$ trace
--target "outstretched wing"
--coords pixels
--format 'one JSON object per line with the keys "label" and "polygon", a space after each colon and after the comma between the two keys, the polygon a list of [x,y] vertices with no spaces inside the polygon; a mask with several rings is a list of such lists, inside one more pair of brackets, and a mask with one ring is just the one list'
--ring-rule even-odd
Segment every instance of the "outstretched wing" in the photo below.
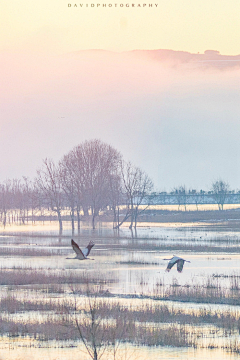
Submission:
{"label": "outstretched wing", "polygon": [[169,272],[174,265],[175,265],[179,258],[175,256],[169,261],[167,268],[166,269],[167,272]]}
{"label": "outstretched wing", "polygon": [[179,259],[177,262],[177,270],[179,273],[182,272],[184,263],[184,260],[183,259]]}
{"label": "outstretched wing", "polygon": [[77,256],[78,259],[82,260],[86,258],[86,257],[83,253],[81,249],[79,247],[77,243],[72,239],[71,242],[72,247],[75,252],[76,252]]}
{"label": "outstretched wing", "polygon": [[82,252],[86,258],[88,255],[89,255],[91,250],[94,245],[95,245],[93,241],[91,240],[86,248],[83,249]]}
{"label": "outstretched wing", "polygon": [[168,273],[171,269],[175,264],[176,263],[173,263],[169,262],[167,267],[166,270]]}

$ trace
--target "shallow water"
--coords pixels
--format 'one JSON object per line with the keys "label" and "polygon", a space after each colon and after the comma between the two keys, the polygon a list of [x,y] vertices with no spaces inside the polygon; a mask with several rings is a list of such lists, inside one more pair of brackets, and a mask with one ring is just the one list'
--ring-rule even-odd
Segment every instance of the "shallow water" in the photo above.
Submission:
{"label": "shallow water", "polygon": [[[95,260],[79,261],[75,259],[70,243],[72,235],[69,223],[65,225],[65,229],[62,236],[58,236],[58,228],[56,223],[47,223],[33,226],[18,226],[8,227],[0,232],[0,250],[4,248],[12,249],[13,253],[9,255],[0,255],[1,267],[6,269],[27,268],[40,269],[48,271],[74,271],[76,275],[85,272],[91,275],[97,274],[113,281],[104,287],[112,294],[152,294],[157,285],[161,283],[165,286],[188,285],[193,286],[197,284],[204,286],[215,285],[225,288],[231,286],[231,279],[226,276],[240,276],[240,253],[227,251],[229,246],[240,246],[240,231],[214,230],[210,224],[202,224],[198,227],[194,226],[170,224],[141,224],[136,233],[131,231],[126,227],[117,232],[112,230],[111,225],[106,223],[99,224],[96,230],[91,230],[88,225],[82,226],[80,234],[73,237],[81,247],[85,247],[91,239],[96,243],[89,256]],[[11,339],[3,337],[0,344],[2,359],[33,359],[65,359],[74,358],[79,352],[78,348],[68,348],[69,344],[55,344],[48,342],[49,348],[38,348],[39,343],[28,339]],[[239,355],[231,355],[225,351],[214,350],[158,347],[154,349],[149,347],[136,347],[128,346],[135,351],[131,358],[144,359],[207,359],[237,359]],[[69,286],[65,283],[63,293],[48,293],[40,290],[46,286],[35,286],[32,292],[28,292],[32,286],[10,286],[11,290],[6,286],[0,286],[2,297],[10,291],[21,297],[29,296],[33,299],[48,298],[62,298],[72,296]],[[177,306],[182,309],[197,309],[204,306],[208,306],[212,309],[238,311],[238,306],[196,304],[192,303],[184,303],[165,301],[169,305]],[[175,266],[169,273],[164,272],[168,263],[163,258],[169,258],[173,255],[178,255],[192,262],[184,264],[183,273],[178,273]],[[196,244],[206,246],[223,246],[223,250],[217,253],[211,252],[199,252],[193,248]],[[37,317],[41,317],[41,314],[29,314],[18,314],[16,318],[26,318],[30,321]],[[118,299],[122,302],[136,304],[142,303],[148,300],[140,299]],[[179,250],[160,249],[163,245],[179,244]],[[49,252],[49,256],[36,256],[42,250]],[[29,249],[36,251],[35,256],[27,256]],[[25,256],[22,251],[27,251]]]}
{"label": "shallow water", "polygon": [[[48,342],[48,344],[40,344],[40,345],[32,340],[26,339],[9,340],[8,338],[3,338],[0,345],[1,353],[1,360],[37,360],[41,359],[48,360],[64,360],[75,359],[88,360],[89,358],[81,345],[71,344],[68,343],[60,344],[64,347],[60,348],[58,343],[54,342]],[[228,353],[221,350],[192,349],[184,348],[159,347],[155,348],[141,347],[134,347],[128,344],[126,349],[121,349],[117,355],[116,360],[161,360],[177,360],[175,359],[185,360],[239,360],[239,355]],[[103,360],[109,360],[114,357],[107,355],[102,357]]]}

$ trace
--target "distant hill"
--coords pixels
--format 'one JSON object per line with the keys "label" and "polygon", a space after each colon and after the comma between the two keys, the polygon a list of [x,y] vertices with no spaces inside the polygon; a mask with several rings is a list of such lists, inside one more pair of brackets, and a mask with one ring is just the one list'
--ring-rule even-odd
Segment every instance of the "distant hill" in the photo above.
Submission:
{"label": "distant hill", "polygon": [[177,51],[165,49],[149,50],[133,50],[129,51],[117,52],[107,50],[97,49],[92,49],[88,50],[82,50],[74,52],[67,54],[71,56],[88,55],[95,57],[106,57],[116,59],[123,55],[132,55],[138,58],[145,58],[153,60],[160,63],[167,63],[171,65],[192,64],[193,66],[206,68],[205,67],[223,68],[240,67],[240,55],[221,55],[219,51],[213,50],[207,50],[202,54],[198,53],[196,54],[185,51]]}
{"label": "distant hill", "polygon": [[213,50],[206,50],[203,55],[199,53],[195,54],[184,51],[178,51],[162,49],[157,50],[134,50],[130,52],[136,55],[146,56],[157,61],[162,62],[166,61],[170,62],[179,63],[206,63],[206,65],[221,66],[240,66],[240,55],[220,55],[219,51]]}

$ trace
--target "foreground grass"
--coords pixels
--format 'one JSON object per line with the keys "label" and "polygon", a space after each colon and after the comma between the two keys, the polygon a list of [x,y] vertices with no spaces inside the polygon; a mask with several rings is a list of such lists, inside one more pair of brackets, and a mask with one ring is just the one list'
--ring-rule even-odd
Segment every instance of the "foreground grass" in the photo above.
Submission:
{"label": "foreground grass", "polygon": [[[198,309],[186,309],[173,306],[154,301],[149,301],[137,306],[134,305],[134,301],[124,305],[117,300],[113,299],[106,299],[102,296],[102,292],[91,294],[97,301],[97,309],[98,317],[106,319],[126,319],[132,323],[151,324],[151,326],[162,323],[172,325],[175,323],[182,325],[213,325],[228,331],[228,333],[240,332],[240,311],[233,311],[212,310],[209,306],[208,308],[202,307]],[[47,299],[35,301],[27,299],[19,299],[14,296],[7,296],[0,299],[0,309],[1,313],[5,313],[12,314],[20,312],[27,312],[32,311],[43,312],[44,314],[49,313],[49,316],[55,315],[60,316],[65,316],[65,321],[70,321],[71,317],[67,316],[75,311],[75,304],[71,298],[65,299]],[[81,310],[82,315],[86,313],[86,309],[82,305]],[[2,321],[5,319],[5,315],[1,317]],[[81,297],[81,303],[85,298]]]}
{"label": "foreground grass", "polygon": [[[117,300],[97,298],[95,294],[91,294],[91,298],[82,296],[78,305],[72,300],[40,301],[21,300],[11,296],[1,299],[0,308],[2,313],[0,317],[0,335],[7,335],[14,338],[20,337],[29,337],[40,342],[55,340],[60,341],[80,341],[79,332],[76,326],[76,319],[81,327],[85,338],[89,338],[89,325],[91,330],[88,303],[92,301],[96,317],[97,327],[97,334],[96,341],[105,341],[110,346],[114,346],[118,343],[128,343],[140,346],[163,346],[205,348],[217,348],[236,353],[240,353],[240,344],[237,338],[240,328],[240,312],[213,310],[204,308],[197,310],[186,310],[151,301],[134,307],[134,302],[128,306],[124,305]],[[22,317],[6,316],[6,312],[31,311],[43,311],[44,315],[40,321],[34,315],[32,319]],[[218,342],[221,337],[222,341]]]}
{"label": "foreground grass", "polygon": [[[7,297],[1,300],[0,307],[2,314],[0,317],[0,335],[8,334],[10,337],[25,336],[29,336],[40,341],[58,340],[56,341],[69,340],[79,341],[79,332],[76,326],[76,316],[80,325],[83,329],[84,336],[87,338],[88,334],[88,325],[89,318],[87,306],[82,298],[77,309],[74,301],[68,301],[32,302],[28,300],[21,300],[14,297]],[[151,326],[145,322],[144,315],[148,316],[147,309],[140,309],[136,312],[121,305],[117,302],[103,299],[98,299],[93,294],[94,304],[94,310],[96,314],[97,328],[97,337],[108,342],[128,342],[137,345],[157,346],[161,345],[178,346],[195,346],[192,333],[182,326],[170,322],[164,327],[159,326],[160,322],[152,322]],[[29,322],[29,316],[24,321],[24,316],[19,318],[9,317],[3,312],[31,311],[51,311],[38,322],[33,315],[33,320]]]}

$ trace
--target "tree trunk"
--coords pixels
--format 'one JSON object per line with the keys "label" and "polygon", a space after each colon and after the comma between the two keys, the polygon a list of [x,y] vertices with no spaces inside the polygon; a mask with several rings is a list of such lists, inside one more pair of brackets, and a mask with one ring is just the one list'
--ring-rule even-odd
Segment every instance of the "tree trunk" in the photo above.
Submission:
{"label": "tree trunk", "polygon": [[88,216],[89,215],[88,208],[85,206],[83,206],[83,210],[84,216]]}
{"label": "tree trunk", "polygon": [[74,215],[74,209],[72,206],[70,214],[71,218],[72,233],[73,235],[75,228],[74,219],[75,221],[74,217],[75,213]]}
{"label": "tree trunk", "polygon": [[4,211],[3,216],[3,225],[5,229],[6,224],[6,220],[7,216],[6,215],[6,211]]}
{"label": "tree trunk", "polygon": [[134,217],[134,226],[136,232],[137,223],[138,211],[136,207]]}
{"label": "tree trunk", "polygon": [[127,213],[122,221],[120,223],[119,216],[119,208],[118,210],[118,225],[113,228],[115,229],[119,229],[122,224],[129,218],[130,214],[131,213]]}
{"label": "tree trunk", "polygon": [[77,221],[78,233],[80,233],[80,211],[78,207],[77,209]]}
{"label": "tree trunk", "polygon": [[119,206],[118,209],[118,217],[117,215],[118,228],[119,230],[119,222],[120,224],[119,217]]}
{"label": "tree trunk", "polygon": [[92,217],[92,229],[95,229],[95,215],[93,212]]}
{"label": "tree trunk", "polygon": [[57,213],[59,224],[59,233],[62,234],[63,228],[62,221],[61,212],[58,208]]}
{"label": "tree trunk", "polygon": [[133,214],[134,210],[132,207],[131,212],[131,222],[129,228],[130,229],[132,229],[134,220],[134,212]]}
{"label": "tree trunk", "polygon": [[114,214],[113,219],[113,229],[114,229],[116,225],[115,225],[117,221],[117,216],[116,209],[113,205],[113,216]]}

